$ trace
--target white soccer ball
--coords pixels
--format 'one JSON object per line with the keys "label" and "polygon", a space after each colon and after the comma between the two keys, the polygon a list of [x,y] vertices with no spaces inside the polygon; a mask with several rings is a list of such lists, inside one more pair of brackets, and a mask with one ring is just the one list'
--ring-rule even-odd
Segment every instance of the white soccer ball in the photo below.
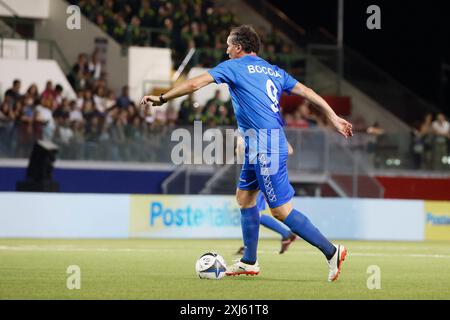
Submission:
{"label": "white soccer ball", "polygon": [[200,257],[197,261],[195,267],[196,272],[200,279],[212,279],[217,280],[223,278],[225,275],[226,269],[226,265],[225,261],[222,256],[214,252],[207,252]]}

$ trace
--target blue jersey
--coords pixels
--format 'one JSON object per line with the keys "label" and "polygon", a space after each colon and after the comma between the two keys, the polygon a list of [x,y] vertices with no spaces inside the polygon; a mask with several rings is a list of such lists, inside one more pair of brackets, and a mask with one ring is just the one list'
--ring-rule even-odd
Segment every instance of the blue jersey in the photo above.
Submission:
{"label": "blue jersey", "polygon": [[[251,55],[247,55],[237,59],[231,59],[221,63],[209,71],[214,80],[218,84],[224,83],[228,84],[235,114],[240,132],[244,133],[253,128],[257,134],[258,151],[262,148],[270,153],[287,153],[287,143],[283,128],[284,123],[280,113],[279,101],[282,92],[285,91],[289,93],[296,84],[298,82],[282,69],[269,63],[260,57]],[[278,146],[272,142],[271,137],[275,136],[274,132],[276,132]],[[246,154],[248,151],[247,146],[249,142],[246,138]]]}

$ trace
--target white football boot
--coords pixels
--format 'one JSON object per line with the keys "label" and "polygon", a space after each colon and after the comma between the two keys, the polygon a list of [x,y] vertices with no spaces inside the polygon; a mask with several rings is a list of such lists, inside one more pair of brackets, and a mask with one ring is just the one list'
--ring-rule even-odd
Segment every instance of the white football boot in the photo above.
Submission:
{"label": "white football boot", "polygon": [[257,262],[253,265],[248,264],[244,263],[239,260],[234,260],[237,262],[232,265],[228,267],[225,273],[228,276],[249,275],[258,275],[260,271],[260,268],[258,262]]}
{"label": "white football boot", "polygon": [[329,271],[328,280],[329,282],[333,282],[337,280],[341,270],[343,262],[344,261],[347,254],[347,252],[346,248],[342,245],[334,245],[336,248],[336,252],[333,257],[329,260],[328,261]]}

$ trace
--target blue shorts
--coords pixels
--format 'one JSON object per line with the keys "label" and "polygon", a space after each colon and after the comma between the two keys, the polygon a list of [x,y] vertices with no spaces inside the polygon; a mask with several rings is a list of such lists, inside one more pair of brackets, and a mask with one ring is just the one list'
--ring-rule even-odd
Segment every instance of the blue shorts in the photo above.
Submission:
{"label": "blue shorts", "polygon": [[258,192],[256,203],[256,207],[258,208],[258,211],[264,211],[266,208],[266,201],[263,193],[262,192]]}
{"label": "blue shorts", "polygon": [[287,164],[288,154],[265,154],[261,153],[257,155],[256,163],[250,164],[247,156],[241,171],[238,186],[239,190],[261,190],[270,208],[276,208],[290,201],[294,195],[294,190],[288,181]]}

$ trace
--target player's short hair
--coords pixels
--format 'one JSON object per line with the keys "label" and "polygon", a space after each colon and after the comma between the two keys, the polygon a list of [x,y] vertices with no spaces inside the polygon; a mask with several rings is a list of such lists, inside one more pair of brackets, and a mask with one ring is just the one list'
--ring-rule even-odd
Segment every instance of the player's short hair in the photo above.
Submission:
{"label": "player's short hair", "polygon": [[230,33],[231,40],[230,40],[233,45],[241,45],[244,52],[249,53],[253,52],[258,53],[259,51],[261,42],[259,36],[252,26],[248,25],[242,25],[232,29]]}

